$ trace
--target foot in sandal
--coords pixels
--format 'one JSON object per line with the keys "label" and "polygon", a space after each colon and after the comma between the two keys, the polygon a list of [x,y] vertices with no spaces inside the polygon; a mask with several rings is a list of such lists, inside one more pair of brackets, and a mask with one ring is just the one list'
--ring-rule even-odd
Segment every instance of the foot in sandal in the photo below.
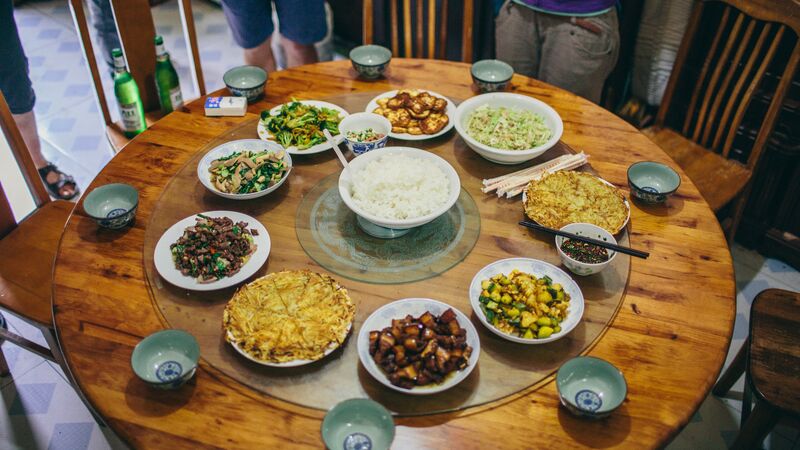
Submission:
{"label": "foot in sandal", "polygon": [[48,163],[47,165],[38,169],[40,175],[50,195],[57,199],[70,200],[76,197],[80,191],[73,177],[62,172],[53,163]]}

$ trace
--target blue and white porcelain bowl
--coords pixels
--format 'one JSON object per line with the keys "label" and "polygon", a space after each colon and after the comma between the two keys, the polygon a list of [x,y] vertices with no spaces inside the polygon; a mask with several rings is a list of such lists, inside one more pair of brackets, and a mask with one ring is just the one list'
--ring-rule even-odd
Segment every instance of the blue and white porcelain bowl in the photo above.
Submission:
{"label": "blue and white porcelain bowl", "polygon": [[644,161],[635,163],[629,167],[627,174],[628,182],[632,196],[646,203],[662,203],[677,190],[681,183],[680,177],[675,170],[666,165],[660,163],[648,161]]}
{"label": "blue and white porcelain bowl", "polygon": [[321,433],[327,448],[333,450],[388,450],[394,438],[395,426],[390,412],[384,407],[375,401],[364,398],[355,398],[340,402],[327,412],[321,427]]}
{"label": "blue and white porcelain bowl", "polygon": [[[345,141],[348,147],[355,155],[359,155],[375,149],[385,147],[392,127],[390,122],[385,117],[372,113],[364,112],[349,115],[342,120],[339,125],[339,132],[345,137]],[[382,138],[378,140],[369,142],[362,142],[347,136],[351,132],[358,133],[366,130],[370,128],[373,132],[383,134]]]}
{"label": "blue and white porcelain bowl", "polygon": [[257,100],[263,95],[268,74],[265,70],[257,66],[245,65],[228,70],[223,77],[223,81],[234,96],[243,97],[247,98],[248,104]]}
{"label": "blue and white porcelain bowl", "polygon": [[84,198],[83,203],[84,211],[102,227],[113,229],[120,229],[132,223],[134,219],[138,205],[138,191],[133,187],[129,185],[120,183],[114,183],[101,186],[93,190]]}
{"label": "blue and white porcelain bowl", "polygon": [[360,76],[367,79],[375,79],[382,76],[389,64],[392,55],[390,49],[377,45],[363,45],[357,47],[350,51],[349,56],[353,66]]}
{"label": "blue and white porcelain bowl", "polygon": [[502,61],[494,59],[486,59],[474,63],[471,67],[471,73],[473,81],[476,85],[481,93],[495,92],[505,90],[514,74],[513,68],[508,64]]}
{"label": "blue and white porcelain bowl", "polygon": [[[561,236],[555,236],[555,244],[562,262],[570,271],[577,275],[584,276],[592,275],[601,271],[607,267],[616,256],[617,252],[607,249],[609,257],[607,261],[599,263],[584,263],[573,258],[564,253],[561,247],[564,241],[568,239]],[[613,235],[601,227],[587,223],[572,223],[561,228],[560,230],[581,236],[607,242],[613,244],[618,244]]]}
{"label": "blue and white porcelain bowl", "polygon": [[161,389],[177,389],[194,376],[200,354],[199,346],[195,338],[185,331],[171,329],[160,331],[150,335],[137,344],[133,351],[131,358],[131,363],[134,373],[150,386]]}
{"label": "blue and white porcelain bowl", "polygon": [[556,376],[556,383],[561,402],[569,411],[577,416],[595,419],[606,417],[622,404],[627,394],[627,385],[624,377],[620,370],[606,361],[598,358],[587,356],[581,356],[569,360],[560,367]]}

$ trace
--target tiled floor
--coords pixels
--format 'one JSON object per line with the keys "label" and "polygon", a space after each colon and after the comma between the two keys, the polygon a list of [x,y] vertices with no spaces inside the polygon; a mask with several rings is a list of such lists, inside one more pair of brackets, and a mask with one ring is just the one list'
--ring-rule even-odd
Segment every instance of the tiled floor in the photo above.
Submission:
{"label": "tiled floor", "polygon": [[[113,155],[104,136],[104,130],[66,0],[29,1],[15,10],[15,16],[30,63],[31,76],[38,99],[35,110],[46,156],[76,178],[84,188]],[[4,414],[0,413],[0,449],[93,449],[124,448],[123,444],[107,429],[97,425],[57,366],[5,342],[2,346],[11,367],[12,377],[0,379],[0,393],[6,406]],[[768,287],[777,287],[800,292],[800,273],[773,259],[765,259],[756,253],[734,246],[734,257],[738,290],[737,305],[738,311],[729,362],[746,337],[749,306],[756,293]],[[205,0],[193,2],[206,87],[210,90],[220,87],[222,75],[228,68],[241,64],[241,54],[235,45],[220,9]],[[670,449],[719,449],[728,447],[737,432],[741,401],[709,396],[691,422],[670,445]],[[171,1],[153,9],[158,32],[162,34],[179,72],[185,98],[194,98],[189,77],[188,58],[183,43],[176,1]],[[764,448],[780,450],[800,450],[800,438],[795,430],[779,426],[764,444]],[[38,331],[6,313],[13,330],[44,345]],[[104,77],[106,95],[113,100],[110,77]],[[733,388],[732,397],[741,397],[742,381]],[[111,103],[110,108],[116,115],[116,107]]]}

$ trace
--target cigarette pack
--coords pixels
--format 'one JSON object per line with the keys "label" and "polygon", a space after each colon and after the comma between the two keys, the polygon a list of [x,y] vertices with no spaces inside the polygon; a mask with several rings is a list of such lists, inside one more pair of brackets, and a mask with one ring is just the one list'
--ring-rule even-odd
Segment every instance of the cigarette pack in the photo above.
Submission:
{"label": "cigarette pack", "polygon": [[244,97],[207,97],[204,107],[206,116],[244,116],[247,108],[247,99]]}

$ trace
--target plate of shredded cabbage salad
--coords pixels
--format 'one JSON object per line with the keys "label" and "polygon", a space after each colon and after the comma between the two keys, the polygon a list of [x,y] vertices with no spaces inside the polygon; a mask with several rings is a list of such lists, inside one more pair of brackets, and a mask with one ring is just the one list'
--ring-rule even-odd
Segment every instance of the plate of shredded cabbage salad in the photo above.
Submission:
{"label": "plate of shredded cabbage salad", "polygon": [[466,125],[466,130],[470,137],[484,145],[499,149],[510,150],[528,150],[544,144],[552,137],[552,130],[545,124],[544,117],[539,114],[521,108],[493,107],[485,104],[477,108],[469,115]]}
{"label": "plate of shredded cabbage salad", "polygon": [[278,143],[290,154],[312,154],[322,152],[331,148],[323,133],[324,128],[329,131],[338,145],[344,138],[337,127],[343,118],[349,115],[347,111],[337,105],[327,102],[311,100],[294,100],[262,112],[257,128],[259,138],[266,141]]}

